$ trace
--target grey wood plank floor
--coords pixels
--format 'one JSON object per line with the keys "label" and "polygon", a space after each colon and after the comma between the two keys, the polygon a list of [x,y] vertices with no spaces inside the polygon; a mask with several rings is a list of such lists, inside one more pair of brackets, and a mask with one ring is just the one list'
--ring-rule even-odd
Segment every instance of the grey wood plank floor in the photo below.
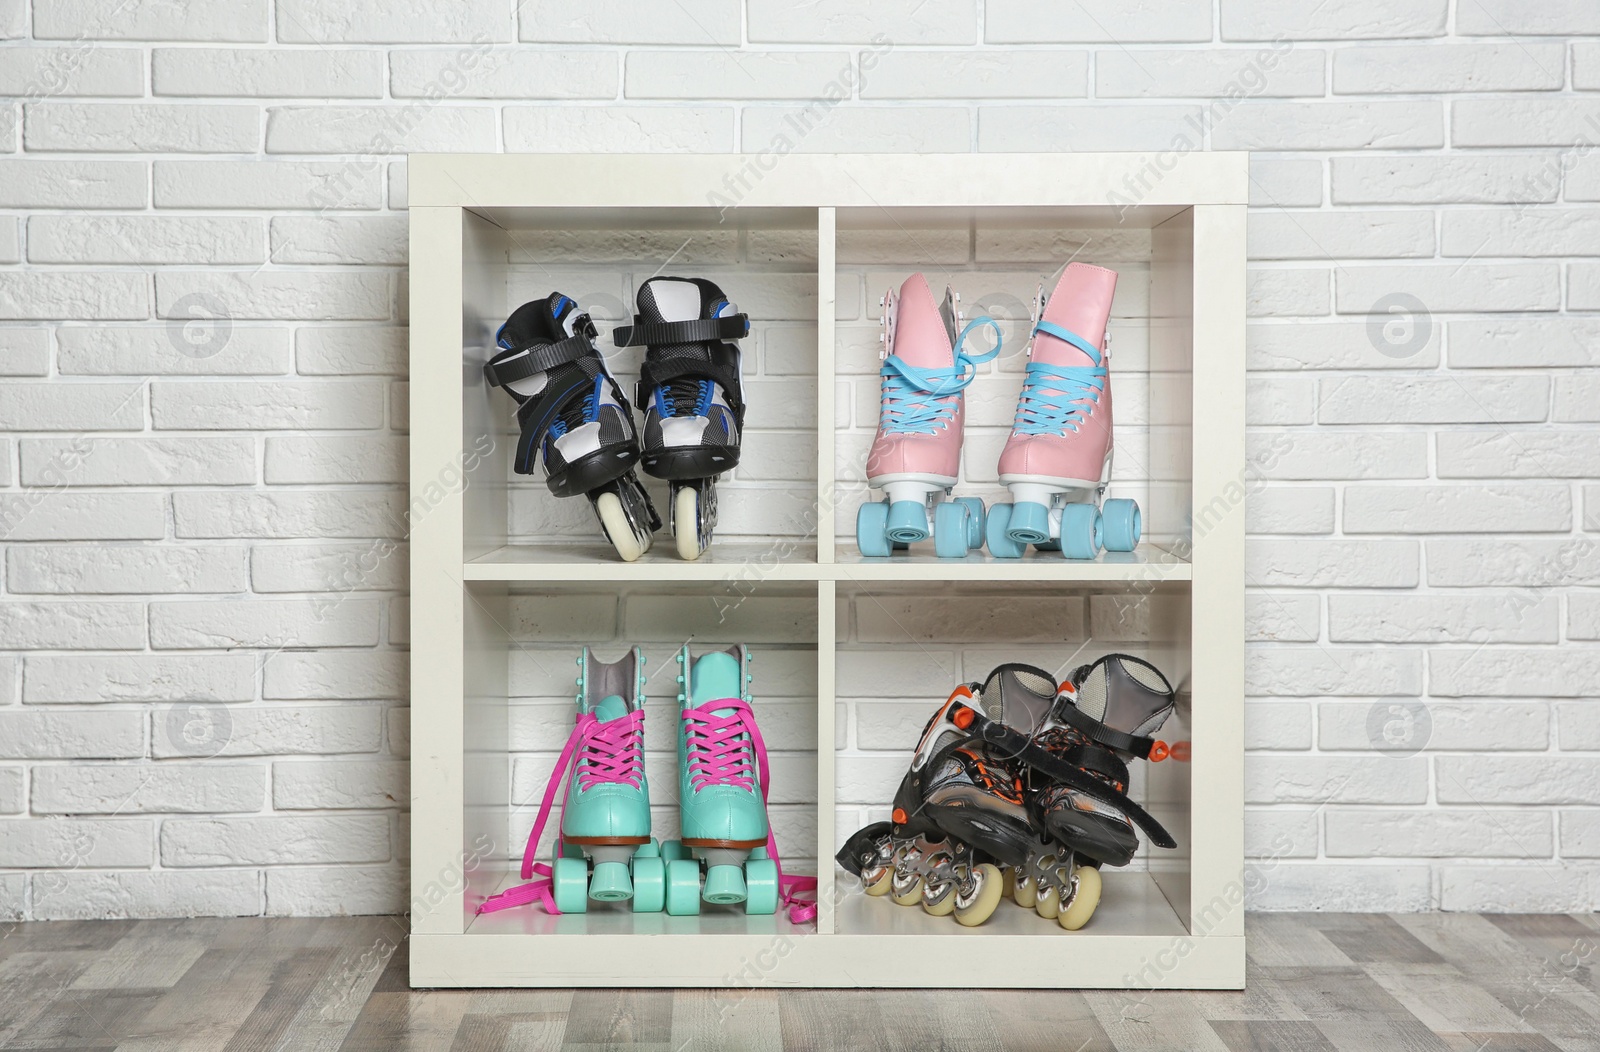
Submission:
{"label": "grey wood plank floor", "polygon": [[659,990],[410,990],[407,949],[402,918],[218,919],[36,923],[0,928],[0,1048],[62,1052],[229,1052],[414,1050],[432,1052],[647,1050],[654,1052],[767,1052],[838,1049],[1129,1052],[1133,1050],[1332,1052],[1553,1052],[1600,1052],[1600,918],[1594,916],[1253,914],[1246,919],[1250,943],[1249,986],[1246,992]]}

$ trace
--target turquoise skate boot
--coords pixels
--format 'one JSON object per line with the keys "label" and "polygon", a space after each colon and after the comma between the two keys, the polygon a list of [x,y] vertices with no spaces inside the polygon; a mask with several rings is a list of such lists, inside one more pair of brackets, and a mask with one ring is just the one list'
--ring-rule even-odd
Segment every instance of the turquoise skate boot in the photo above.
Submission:
{"label": "turquoise skate boot", "polygon": [[[549,878],[511,888],[481,905],[478,912],[489,912],[540,900],[551,913],[585,913],[590,899],[603,902],[632,901],[633,912],[660,912],[665,902],[665,867],[657,842],[652,838],[648,788],[643,765],[644,677],[642,652],[636,647],[616,663],[601,662],[585,647],[579,660],[576,725],[551,776],[523,860],[521,877],[529,881],[536,872]],[[535,863],[535,854],[558,786],[565,775],[565,794],[559,836],[552,866]]]}
{"label": "turquoise skate boot", "polygon": [[773,855],[765,803],[767,770],[765,748],[751,710],[749,655],[742,644],[690,658],[689,647],[680,650],[679,700],[682,707],[678,741],[681,841],[668,841],[662,848],[667,861],[666,911],[673,915],[698,914],[701,901],[722,905],[744,904],[746,914],[773,914],[780,901],[780,871]]}

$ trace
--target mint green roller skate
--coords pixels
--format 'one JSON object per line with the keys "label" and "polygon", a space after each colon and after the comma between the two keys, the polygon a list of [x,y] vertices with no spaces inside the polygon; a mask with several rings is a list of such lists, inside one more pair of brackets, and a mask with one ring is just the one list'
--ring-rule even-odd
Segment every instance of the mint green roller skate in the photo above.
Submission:
{"label": "mint green roller skate", "polygon": [[680,651],[679,700],[682,707],[678,743],[681,841],[668,841],[661,850],[667,861],[666,911],[673,916],[699,914],[701,901],[722,905],[743,904],[746,914],[774,914],[780,902],[780,871],[771,840],[765,802],[767,774],[766,751],[751,708],[749,656],[743,644],[706,653],[692,660],[687,646]]}

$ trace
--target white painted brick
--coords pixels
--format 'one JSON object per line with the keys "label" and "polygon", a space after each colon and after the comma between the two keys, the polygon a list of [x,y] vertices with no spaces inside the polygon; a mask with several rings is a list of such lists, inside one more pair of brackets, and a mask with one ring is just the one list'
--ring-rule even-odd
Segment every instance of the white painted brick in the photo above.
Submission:
{"label": "white painted brick", "polygon": [[1600,750],[1600,709],[1589,699],[1577,702],[1556,705],[1560,748],[1567,751],[1591,751]]}
{"label": "white painted brick", "polygon": [[[1348,750],[1389,754],[1387,750],[1405,748],[1399,755],[1426,749],[1451,751],[1544,750],[1550,745],[1549,712],[1546,704],[1474,702],[1456,703],[1434,699],[1426,703],[1422,714],[1408,710],[1392,711],[1393,701],[1361,702],[1323,702],[1319,705],[1318,748],[1324,751]],[[1392,745],[1384,740],[1389,722],[1410,717],[1409,725]]]}
{"label": "white painted brick", "polygon": [[1258,208],[1271,206],[1280,208],[1321,205],[1323,197],[1323,164],[1321,160],[1280,159],[1252,156],[1250,164],[1250,204]]}
{"label": "white painted brick", "polygon": [[1257,212],[1250,217],[1247,229],[1247,254],[1253,260],[1300,259],[1349,259],[1395,257],[1430,257],[1435,253],[1433,213],[1416,211],[1383,211],[1365,212],[1342,210],[1333,212]]}
{"label": "white painted brick", "polygon": [[337,218],[321,217],[274,217],[271,223],[271,258],[274,263],[347,264],[404,264],[407,256],[406,218],[399,216]]}
{"label": "white painted brick", "polygon": [[1450,363],[1451,368],[1567,366],[1600,365],[1600,319],[1564,316],[1557,318],[1531,318],[1525,317],[1463,320],[1449,323]]}
{"label": "white painted brick", "polygon": [[387,274],[354,272],[319,273],[266,271],[244,274],[235,272],[165,271],[156,274],[157,311],[161,317],[171,317],[176,304],[188,296],[219,304],[227,317],[254,319],[336,320],[387,319],[390,314],[390,283]]}
{"label": "white painted brick", "polygon": [[263,697],[278,699],[339,699],[404,698],[408,690],[408,664],[404,652],[318,652],[290,651],[275,655],[264,668]]}
{"label": "white painted brick", "polygon": [[[381,743],[382,709],[376,706],[311,706],[246,706],[223,709],[217,718],[216,737],[206,752],[224,756],[246,756],[375,752]],[[159,759],[192,756],[196,746],[172,733],[168,727],[182,727],[177,718],[165,712],[153,714],[154,731],[151,740],[151,755]]]}
{"label": "white painted brick", "polygon": [[1246,647],[1246,694],[1252,696],[1302,697],[1363,695],[1415,696],[1422,690],[1422,652],[1417,650],[1377,649],[1313,646],[1266,646],[1253,644]]}
{"label": "white painted brick", "polygon": [[1600,251],[1595,242],[1600,238],[1600,220],[1593,209],[1523,209],[1509,210],[1450,210],[1442,213],[1441,254],[1449,256],[1565,256],[1593,254]]}
{"label": "white painted brick", "polygon": [[1075,98],[1087,95],[1088,51],[991,50],[970,52],[862,52],[862,61],[871,65],[860,72],[859,98],[865,99],[920,98]]}
{"label": "white painted brick", "polygon": [[1415,541],[1273,540],[1251,540],[1246,550],[1246,579],[1252,586],[1282,586],[1315,588],[1414,587],[1418,582],[1420,571],[1420,547]]}
{"label": "white painted brick", "polygon": [[0,263],[12,264],[20,262],[22,253],[20,227],[19,221],[10,217],[0,216]]}
{"label": "white painted brick", "polygon": [[375,601],[335,597],[309,600],[211,600],[191,602],[157,602],[150,605],[150,635],[152,648],[161,649],[257,647],[373,646],[378,643],[381,605]]}
{"label": "white painted brick", "polygon": [[1252,808],[1245,811],[1245,855],[1247,859],[1260,858],[1275,860],[1287,858],[1315,858],[1317,854],[1317,812],[1301,810],[1272,810]]}
{"label": "white painted brick", "polygon": [[1489,810],[1439,811],[1334,808],[1328,811],[1325,823],[1329,856],[1359,858],[1381,856],[1420,858],[1496,857],[1548,859],[1555,849],[1550,813],[1521,811],[1514,815]]}
{"label": "white painted brick", "polygon": [[1444,46],[1362,47],[1335,50],[1333,54],[1333,91],[1339,94],[1419,93],[1559,90],[1563,85],[1565,60],[1563,44],[1516,43],[1506,44],[1460,44]]}
{"label": "white painted brick", "polygon": [[686,0],[682,4],[642,6],[623,0],[593,0],[579,9],[558,0],[528,0],[518,8],[519,39],[526,42],[621,43],[711,45],[738,45],[741,38],[741,4],[736,0]]}
{"label": "white painted brick", "polygon": [[405,894],[409,876],[401,866],[359,866],[342,865],[329,867],[305,867],[273,868],[266,871],[267,915],[292,917],[373,915],[388,916],[403,913],[408,907]]}
{"label": "white painted brick", "polygon": [[141,604],[110,602],[13,602],[0,606],[0,637],[15,649],[143,649],[145,636],[144,613]]}
{"label": "white painted brick", "polygon": [[1593,43],[1574,43],[1572,47],[1573,65],[1573,87],[1579,90],[1593,90],[1600,89],[1600,45]]}
{"label": "white painted brick", "polygon": [[175,547],[136,545],[103,545],[89,546],[55,545],[11,548],[7,554],[7,579],[9,591],[20,593],[160,594],[165,593],[241,592],[247,588],[245,554],[241,549],[222,547]]}
{"label": "white painted brick", "polygon": [[0,428],[15,431],[120,430],[141,428],[143,422],[144,396],[143,385],[127,383],[80,383],[41,382],[37,383],[9,383],[0,389]]}
{"label": "white painted brick", "polygon": [[1297,431],[1292,433],[1247,433],[1247,447],[1251,461],[1262,479],[1296,480],[1426,478],[1426,435],[1411,432]]}
{"label": "white painted brick", "polygon": [[1536,376],[1468,377],[1438,377],[1362,376],[1324,377],[1319,383],[1318,420],[1322,423],[1351,424],[1425,423],[1480,423],[1486,419],[1502,423],[1543,421],[1547,416],[1550,394],[1548,379]]}
{"label": "white painted brick", "polygon": [[269,493],[175,493],[172,499],[177,536],[184,538],[288,538],[393,537],[404,531],[404,497],[394,494],[281,490]]}
{"label": "white painted brick", "polygon": [[1253,268],[1247,271],[1247,314],[1251,317],[1267,317],[1325,315],[1330,309],[1329,270],[1313,268],[1283,269]]}
{"label": "white painted brick", "polygon": [[256,657],[246,654],[212,655],[177,655],[138,654],[109,657],[93,655],[32,655],[27,658],[23,680],[23,700],[28,703],[129,702],[198,699],[223,702],[251,700],[255,696]]}
{"label": "white painted brick", "polygon": [[389,754],[401,757],[410,756],[410,718],[409,707],[388,709],[386,713],[386,738]]}
{"label": "white painted brick", "polygon": [[327,45],[343,43],[460,43],[509,40],[511,25],[505,5],[494,0],[466,0],[446,5],[431,4],[425,0],[394,0],[379,5],[361,0],[281,0],[276,8],[277,40],[288,43]]}
{"label": "white painted brick", "polygon": [[816,639],[816,603],[814,598],[780,596],[758,588],[743,596],[710,596],[690,598],[665,595],[636,595],[629,598],[623,611],[623,637],[630,639],[645,639],[662,631],[663,626],[672,626],[672,640],[733,638],[753,643],[767,642],[802,643]]}
{"label": "white painted brick", "polygon": [[20,766],[0,767],[0,814],[20,814],[26,807],[26,795],[24,785],[24,769]]}
{"label": "white painted brick", "polygon": [[1430,693],[1441,696],[1583,697],[1592,694],[1592,676],[1600,671],[1600,655],[1591,648],[1572,648],[1555,651],[1537,649],[1481,648],[1474,651],[1436,650],[1429,657]]}
{"label": "white painted brick", "polygon": [[[1199,144],[1204,110],[1199,105],[1151,104],[1132,106],[1127,104],[1066,106],[1017,106],[981,108],[978,120],[978,149],[993,152],[1024,152],[1045,150],[1084,151],[1099,149],[1122,151],[1142,151],[1195,148]],[[953,132],[938,145],[927,149],[959,149],[966,136]]]}
{"label": "white painted brick", "polygon": [[380,541],[354,545],[275,545],[254,547],[251,558],[251,585],[256,592],[337,592],[395,590],[405,588],[407,551],[406,546]]}
{"label": "white painted brick", "polygon": [[1137,42],[1195,42],[1212,40],[1212,6],[1199,0],[1180,0],[1176,3],[1127,3],[1094,12],[1074,5],[1052,5],[1044,7],[1021,0],[994,0],[986,4],[984,40],[988,43],[1106,43],[1120,45]]}
{"label": "white painted brick", "polygon": [[274,763],[273,768],[273,806],[278,809],[335,809],[391,807],[408,802],[408,764],[388,761],[292,761]]}
{"label": "white painted brick", "polygon": [[382,52],[320,48],[308,50],[228,48],[156,48],[152,50],[152,89],[156,96],[229,97],[303,97],[326,98],[353,97],[375,98],[383,95],[384,56]]}
{"label": "white painted brick", "polygon": [[252,812],[260,809],[265,801],[265,767],[260,765],[194,764],[96,765],[34,767],[32,774],[33,810],[37,813],[99,814]]}
{"label": "white painted brick", "polygon": [[1336,642],[1459,642],[1492,643],[1497,642],[1556,643],[1558,631],[1558,603],[1556,598],[1491,593],[1471,596],[1356,596],[1334,595],[1329,597],[1329,639]]}
{"label": "white painted brick", "polygon": [[1248,534],[1332,534],[1334,523],[1334,489],[1327,487],[1301,487],[1271,486],[1253,489],[1248,497],[1246,507],[1246,530]]}
{"label": "white painted brick", "polygon": [[256,481],[255,443],[249,438],[94,438],[75,436],[69,439],[24,439],[19,442],[24,485],[49,486],[63,481],[70,486],[166,485],[210,485],[251,484]]}
{"label": "white painted brick", "polygon": [[1324,96],[1326,54],[1319,49],[1299,48],[1288,50],[1254,49],[1137,51],[1119,48],[1100,51],[1096,58],[1096,94],[1097,98],[1250,97]]}
{"label": "white painted brick", "polygon": [[33,0],[33,34],[39,39],[180,40],[259,42],[267,39],[267,0]]}
{"label": "white painted brick", "polygon": [[748,153],[774,149],[775,144],[790,143],[794,152],[929,152],[937,150],[963,150],[969,139],[969,114],[965,108],[933,107],[835,106],[821,100],[806,107],[780,106],[746,107],[742,114],[742,149]]}
{"label": "white painted brick", "polygon": [[266,149],[268,153],[386,154],[392,152],[488,152],[496,149],[495,110],[484,107],[450,106],[418,101],[404,107],[350,106],[290,106],[269,108],[266,129]]}
{"label": "white painted brick", "polygon": [[[1437,436],[1438,478],[1589,478],[1600,475],[1600,434],[1585,432],[1550,433],[1486,430],[1482,431],[1444,431]],[[1586,406],[1590,416],[1594,409]]]}
{"label": "white painted brick", "polygon": [[162,866],[189,867],[385,861],[389,856],[388,819],[382,816],[270,816],[220,819],[172,819],[163,823],[160,836]]}
{"label": "white painted brick", "polygon": [[1412,533],[1565,532],[1572,525],[1572,499],[1567,486],[1495,485],[1349,487],[1344,494],[1343,528],[1348,533]]}
{"label": "white painted brick", "polygon": [[[93,712],[18,711],[0,709],[0,757],[38,759],[116,759],[142,756],[144,751],[143,714],[130,711]],[[38,782],[46,768],[35,768],[35,808],[38,809]]]}
{"label": "white painted brick", "polygon": [[1536,5],[1527,5],[1508,0],[1474,0],[1473,4],[1463,5],[1457,15],[1456,33],[1467,35],[1501,36],[1508,35],[1560,35],[1600,33],[1600,12],[1584,0],[1554,0]]}
{"label": "white painted brick", "polygon": [[[22,38],[28,34],[29,13],[26,0],[0,0],[0,39],[10,40]],[[19,885],[17,901],[21,901],[21,890]]]}
{"label": "white painted brick", "polygon": [[83,47],[48,48],[37,47],[9,49],[5,67],[0,70],[0,93],[30,101],[48,97],[92,96],[106,97],[142,97],[144,88],[142,52],[135,48]]}
{"label": "white painted brick", "polygon": [[154,862],[154,823],[143,819],[107,820],[53,819],[23,820],[0,823],[0,866],[35,869],[125,867],[150,867]]}
{"label": "white painted brick", "polygon": [[407,477],[406,444],[395,437],[381,437],[287,436],[266,439],[265,477],[268,484],[350,483],[404,482]]}
{"label": "white painted brick", "polygon": [[961,603],[930,602],[927,596],[878,595],[856,602],[857,638],[864,642],[897,643],[938,641],[1027,643],[1083,638],[1087,628],[1084,604],[1080,597],[1053,598],[992,596]]}
{"label": "white painted brick", "polygon": [[8,271],[0,272],[0,319],[55,319],[60,318],[110,320],[146,319],[150,311],[149,281],[145,275],[125,272]]}
{"label": "white painted brick", "polygon": [[1591,141],[1600,127],[1600,101],[1573,97],[1560,99],[1466,98],[1454,101],[1451,111],[1451,143],[1459,147],[1486,146],[1569,146],[1578,141]]}
{"label": "white painted brick", "polygon": [[265,262],[266,255],[260,219],[239,217],[97,216],[34,216],[28,224],[28,252],[30,263],[244,264]]}
{"label": "white painted brick", "polygon": [[1428,581],[1430,585],[1451,587],[1589,585],[1600,584],[1600,544],[1587,538],[1571,538],[1539,540],[1497,537],[1492,539],[1458,538],[1441,538],[1428,541]]}
{"label": "white painted brick", "polygon": [[[137,326],[67,326],[56,329],[58,371],[65,375],[227,375],[282,374],[289,370],[289,330],[229,324],[225,329],[213,329],[208,333],[185,333],[186,321],[175,319],[155,325]],[[191,334],[200,337],[199,350],[206,352],[196,357],[196,343],[188,338]]]}
{"label": "white painted brick", "polygon": [[1388,149],[1412,147],[1436,147],[1444,145],[1443,109],[1438,101],[1372,102],[1257,102],[1245,100],[1215,122],[1211,129],[1211,148],[1225,150],[1287,150]]}
{"label": "white painted brick", "polygon": [[1568,638],[1574,639],[1591,640],[1600,639],[1600,598],[1592,594],[1576,593],[1568,597]]}
{"label": "white painted brick", "polygon": [[260,116],[256,107],[233,105],[205,105],[97,103],[85,104],[43,103],[24,107],[24,145],[29,151],[101,152],[254,153],[260,145]]}
{"label": "white painted brick", "polygon": [[[918,648],[914,655],[896,650],[840,651],[835,658],[839,693],[843,696],[916,698],[924,707],[924,722],[931,711],[930,704],[942,701],[960,680],[961,668],[955,654],[947,648]],[[871,603],[870,597],[856,600]]]}
{"label": "white painted brick", "polygon": [[1473,264],[1341,267],[1335,277],[1337,310],[1341,313],[1365,313],[1384,298],[1398,294],[1417,297],[1430,311],[1553,311],[1560,307],[1560,276],[1557,264]]}
{"label": "white painted brick", "polygon": [[732,107],[634,107],[622,106],[588,107],[552,106],[530,107],[507,106],[503,112],[505,150],[513,152],[680,152],[725,153],[734,150]]}
{"label": "white painted brick", "polygon": [[1600,266],[1589,263],[1573,263],[1568,268],[1568,284],[1567,307],[1572,310],[1589,310],[1600,309]]}
{"label": "white painted brick", "polygon": [[464,49],[391,51],[389,58],[391,94],[397,98],[427,98],[444,94],[453,97],[518,99],[612,99],[618,94],[619,56],[601,51],[496,50],[481,54]]}
{"label": "white painted brick", "polygon": [[623,89],[627,98],[650,99],[819,99],[850,95],[854,82],[853,56],[847,52],[806,51],[802,52],[725,50],[703,51],[681,50],[665,51],[635,51],[626,55]]}
{"label": "white painted brick", "polygon": [[157,429],[281,429],[292,428],[365,429],[383,426],[384,390],[379,383],[314,381],[291,383],[155,381],[151,386],[152,418]]}
{"label": "white painted brick", "polygon": [[1421,758],[1292,756],[1253,756],[1245,772],[1245,797],[1247,803],[1268,804],[1296,803],[1323,804],[1327,803],[1420,804],[1426,802],[1428,787],[1427,761]]}
{"label": "white painted brick", "polygon": [[1592,811],[1565,811],[1560,813],[1560,855],[1569,858],[1600,858],[1600,813]]}
{"label": "white painted brick", "polygon": [[[382,206],[382,172],[371,165],[336,161],[295,162],[279,161],[157,161],[153,163],[154,203],[159,208],[281,209],[375,209]],[[102,207],[124,207],[121,203]]]}
{"label": "white painted brick", "polygon": [[48,330],[41,328],[0,327],[0,376],[45,376],[49,370],[50,335]]}
{"label": "white painted brick", "polygon": [[42,901],[35,891],[33,917],[40,920],[78,919],[257,916],[261,909],[260,874],[253,870],[186,872],[106,872],[84,871],[59,873],[59,887]]}
{"label": "white painted brick", "polygon": [[1437,790],[1439,802],[1481,805],[1491,801],[1496,804],[1600,804],[1600,761],[1590,758],[1563,759],[1529,756],[1498,756],[1466,757],[1446,756],[1437,758],[1438,774]]}
{"label": "white painted brick", "polygon": [[1439,908],[1448,911],[1475,912],[1585,912],[1592,911],[1600,876],[1592,869],[1542,862],[1535,866],[1439,866]]}
{"label": "white painted brick", "polygon": [[581,595],[563,594],[558,605],[540,597],[514,597],[511,601],[511,630],[514,638],[522,639],[590,641],[614,638],[617,628],[619,602],[614,594]]}
{"label": "white painted brick", "polygon": [[295,370],[303,375],[340,375],[373,374],[402,375],[407,371],[408,334],[405,328],[362,327],[302,327],[295,332]]}
{"label": "white painted brick", "polygon": [[1319,638],[1321,621],[1321,600],[1318,596],[1256,592],[1250,592],[1245,596],[1245,639],[1255,641],[1314,642]]}
{"label": "white painted brick", "polygon": [[156,540],[165,537],[165,505],[161,494],[153,492],[127,493],[77,493],[59,490],[39,490],[16,496],[0,496],[0,530],[10,540]]}
{"label": "white painted brick", "polygon": [[[1248,750],[1270,749],[1281,750],[1306,750],[1312,746],[1311,705],[1294,702],[1271,701],[1245,703],[1245,745]],[[1270,812],[1253,812],[1258,816]]]}
{"label": "white painted brick", "polygon": [[1282,862],[1275,865],[1260,879],[1247,883],[1246,909],[1251,910],[1299,910],[1310,902],[1329,912],[1421,912],[1433,908],[1430,869],[1425,866],[1405,866],[1387,862],[1380,865],[1333,865],[1321,861],[1313,863]]}
{"label": "white painted brick", "polygon": [[1442,155],[1351,156],[1331,158],[1331,198],[1334,204],[1537,203],[1554,201],[1561,182],[1561,168],[1553,157],[1534,154],[1454,154]]}
{"label": "white painted brick", "polygon": [[855,702],[856,720],[856,748],[864,750],[886,750],[900,752],[914,749],[937,703],[931,705],[927,702],[881,702],[862,699]]}
{"label": "white painted brick", "polygon": [[[1260,377],[1247,379],[1246,423],[1253,426],[1311,424],[1317,415],[1316,389],[1314,381],[1308,377]],[[1124,419],[1120,392],[1118,393],[1118,420]]]}
{"label": "white painted brick", "polygon": [[1248,325],[1246,329],[1248,368],[1268,370],[1333,369],[1406,369],[1431,368],[1439,365],[1444,327],[1427,314],[1419,316],[1398,315],[1387,327],[1380,318],[1376,325],[1369,322],[1265,323]]}
{"label": "white painted brick", "polygon": [[780,0],[747,0],[747,35],[751,43],[859,43],[892,41],[893,45],[922,44],[972,44],[976,42],[977,13],[974,0],[885,0],[869,10],[848,0],[815,0],[801,7]]}
{"label": "white painted brick", "polygon": [[1447,0],[1355,0],[1309,7],[1293,0],[1227,0],[1222,5],[1221,30],[1223,40],[1354,39],[1435,37],[1445,35]]}

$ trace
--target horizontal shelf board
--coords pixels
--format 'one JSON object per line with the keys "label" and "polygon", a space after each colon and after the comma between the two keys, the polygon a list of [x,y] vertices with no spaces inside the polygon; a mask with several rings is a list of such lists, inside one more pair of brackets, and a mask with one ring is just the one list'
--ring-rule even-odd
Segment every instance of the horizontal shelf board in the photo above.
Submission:
{"label": "horizontal shelf board", "polygon": [[1156,546],[1143,543],[1132,553],[1104,552],[1093,561],[1067,560],[1058,553],[1029,551],[1020,559],[1000,559],[980,550],[960,559],[943,559],[934,554],[930,543],[884,558],[863,557],[852,543],[841,541],[835,576],[840,580],[879,580],[902,581],[927,580],[1018,580],[1063,582],[1180,581],[1191,580],[1191,565]]}
{"label": "horizontal shelf board", "polygon": [[715,541],[709,550],[692,563],[677,556],[671,535],[659,533],[652,549],[634,563],[622,562],[604,541],[532,545],[506,545],[464,564],[463,579],[486,581],[628,581],[817,580],[816,543],[794,538]]}

